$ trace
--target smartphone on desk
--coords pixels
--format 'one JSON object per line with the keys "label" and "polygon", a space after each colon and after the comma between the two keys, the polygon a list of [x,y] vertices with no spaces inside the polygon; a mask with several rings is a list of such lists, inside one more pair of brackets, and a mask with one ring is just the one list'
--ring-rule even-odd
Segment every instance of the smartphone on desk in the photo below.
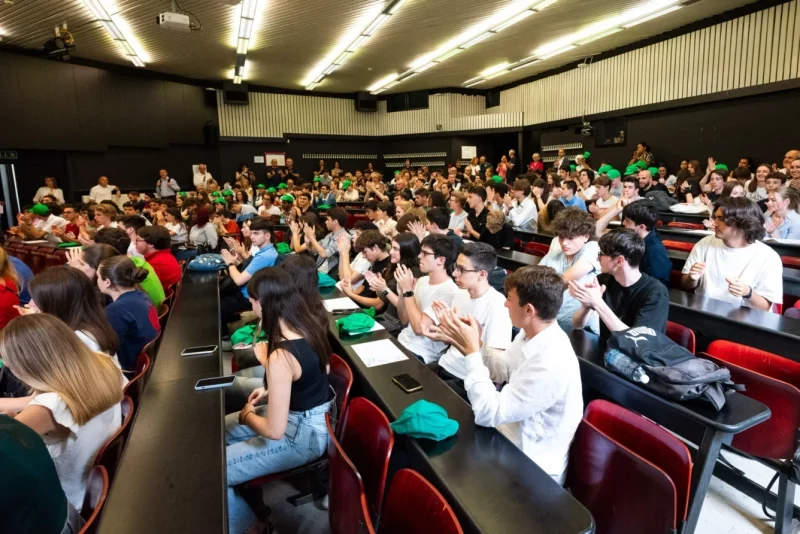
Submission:
{"label": "smartphone on desk", "polygon": [[400,374],[392,378],[392,381],[406,393],[410,393],[422,390],[422,385],[415,379],[408,374]]}
{"label": "smartphone on desk", "polygon": [[201,346],[185,348],[181,353],[181,356],[196,356],[213,354],[217,349],[217,345],[208,345],[206,346]]}
{"label": "smartphone on desk", "polygon": [[223,388],[233,385],[236,377],[234,375],[225,376],[205,379],[202,379],[197,382],[194,389],[198,391],[203,390]]}

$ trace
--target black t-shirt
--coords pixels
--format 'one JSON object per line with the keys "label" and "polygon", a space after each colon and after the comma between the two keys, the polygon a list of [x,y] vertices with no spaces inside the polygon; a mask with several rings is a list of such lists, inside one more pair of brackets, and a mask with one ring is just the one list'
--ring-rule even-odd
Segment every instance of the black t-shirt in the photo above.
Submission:
{"label": "black t-shirt", "polygon": [[489,244],[496,249],[509,248],[513,246],[514,239],[513,234],[513,228],[511,225],[505,224],[498,232],[493,234],[486,228],[483,229],[479,238],[479,242]]}
{"label": "black t-shirt", "polygon": [[694,178],[690,178],[685,181],[689,186],[686,192],[682,192],[681,189],[676,187],[675,192],[675,197],[679,202],[684,203],[687,201],[686,198],[687,193],[691,193],[694,198],[698,198],[701,193],[701,189],[698,180]]}
{"label": "black t-shirt", "polygon": [[[481,234],[485,228],[488,211],[489,210],[485,208],[481,210],[480,215],[476,215],[474,210],[470,210],[467,219],[475,232]],[[474,240],[474,236],[471,235],[469,236],[464,235],[467,239]]]}
{"label": "black t-shirt", "polygon": [[721,194],[716,193],[712,191],[708,193],[707,192],[707,197],[712,203],[716,203],[719,199],[721,196]]}
{"label": "black t-shirt", "polygon": [[669,191],[666,185],[656,182],[652,182],[649,188],[641,190],[639,195],[644,196],[645,193],[652,191],[660,190],[669,195]]}
{"label": "black t-shirt", "polygon": [[453,230],[447,230],[449,231],[445,234],[447,238],[451,240],[455,246],[458,253],[463,248],[463,242],[462,238],[457,235]]}
{"label": "black t-shirt", "polygon": [[[382,274],[387,267],[389,266],[390,262],[390,256],[386,255],[388,256],[382,260],[378,260],[371,265],[369,269],[372,273],[376,274]],[[368,283],[365,280],[364,285],[364,289],[360,296],[370,298],[376,298],[377,294],[370,288]]]}
{"label": "black t-shirt", "polygon": [[515,156],[509,159],[508,162],[514,166],[508,168],[507,175],[507,180],[510,182],[519,175],[519,170],[520,172],[518,158]]}
{"label": "black t-shirt", "polygon": [[645,253],[640,268],[642,272],[647,274],[663,283],[668,288],[670,281],[670,276],[672,269],[672,263],[664,246],[654,229],[644,238],[645,246]]}
{"label": "black t-shirt", "polygon": [[[622,287],[611,274],[602,274],[597,277],[599,284],[607,286],[603,297],[605,302],[620,320],[630,328],[642,326],[646,326],[665,334],[670,304],[668,291],[665,285],[649,275],[642,273],[641,277],[636,283],[629,287]],[[600,319],[600,334],[602,338],[607,339],[611,333],[604,323]]]}

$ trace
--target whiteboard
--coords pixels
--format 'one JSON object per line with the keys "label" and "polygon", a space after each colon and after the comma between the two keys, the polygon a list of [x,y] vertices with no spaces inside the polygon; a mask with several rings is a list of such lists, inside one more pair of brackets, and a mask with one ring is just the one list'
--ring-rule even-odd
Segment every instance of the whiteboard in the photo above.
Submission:
{"label": "whiteboard", "polygon": [[278,166],[284,166],[286,165],[285,161],[286,157],[286,153],[265,153],[264,158],[264,163],[270,167],[272,159],[276,159]]}

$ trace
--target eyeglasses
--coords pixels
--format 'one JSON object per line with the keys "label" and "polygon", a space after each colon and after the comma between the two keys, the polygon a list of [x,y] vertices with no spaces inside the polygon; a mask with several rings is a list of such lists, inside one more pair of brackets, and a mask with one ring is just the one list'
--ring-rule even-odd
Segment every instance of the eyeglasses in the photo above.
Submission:
{"label": "eyeglasses", "polygon": [[422,249],[421,254],[424,256],[429,256],[427,255],[434,256],[435,256],[435,253],[433,252],[427,252],[423,250]]}
{"label": "eyeglasses", "polygon": [[475,272],[479,272],[482,270],[478,269],[477,270],[473,269],[466,269],[456,264],[453,269],[454,274],[457,272],[462,274],[464,273]]}

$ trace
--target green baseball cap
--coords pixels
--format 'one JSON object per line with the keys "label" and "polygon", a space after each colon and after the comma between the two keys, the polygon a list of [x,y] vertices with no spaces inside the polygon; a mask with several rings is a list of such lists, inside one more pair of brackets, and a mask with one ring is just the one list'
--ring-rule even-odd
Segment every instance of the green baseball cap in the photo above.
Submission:
{"label": "green baseball cap", "polygon": [[232,190],[224,190],[222,193],[223,196],[231,196],[234,194]]}
{"label": "green baseball cap", "polygon": [[638,167],[641,171],[642,170],[646,169],[648,165],[646,161],[644,160],[638,160],[634,165]]}
{"label": "green baseball cap", "polygon": [[423,438],[440,441],[457,434],[459,426],[458,422],[449,418],[445,409],[438,405],[421,399],[407,407],[401,414],[399,418],[390,425],[394,432],[408,435],[415,438]]}
{"label": "green baseball cap", "polygon": [[279,183],[278,188],[279,189],[286,189],[288,188],[287,184],[282,182],[283,183]]}
{"label": "green baseball cap", "polygon": [[729,171],[729,169],[726,164],[721,163],[717,163],[715,166],[715,170],[722,170]]}
{"label": "green baseball cap", "polygon": [[37,203],[29,211],[34,214],[41,216],[49,216],[51,212],[49,208],[45,204]]}
{"label": "green baseball cap", "polygon": [[264,184],[260,183],[257,185],[257,189],[264,189],[267,187]]}
{"label": "green baseball cap", "polygon": [[212,198],[213,197],[221,197],[222,195],[223,194],[219,191],[215,191],[211,193]]}
{"label": "green baseball cap", "polygon": [[180,196],[187,196],[187,192],[183,191],[181,191],[177,193],[179,197]]}
{"label": "green baseball cap", "polygon": [[637,165],[629,165],[626,169],[624,173],[625,176],[633,175],[638,173],[640,169]]}
{"label": "green baseball cap", "polygon": [[352,185],[352,181],[348,180],[345,180],[342,184],[343,188],[347,189],[348,188]]}
{"label": "green baseball cap", "polygon": [[584,159],[589,159],[591,157],[591,153],[589,151],[585,151],[583,154]]}
{"label": "green baseball cap", "polygon": [[320,182],[323,180],[319,177],[315,177],[313,180],[313,182]]}
{"label": "green baseball cap", "polygon": [[267,189],[267,192],[270,193],[276,193],[276,189],[273,187],[271,187]]}
{"label": "green baseball cap", "polygon": [[612,168],[606,172],[606,174],[608,178],[614,180],[612,179],[620,178],[621,176],[620,172],[617,170]]}
{"label": "green baseball cap", "polygon": [[576,165],[574,164],[570,164],[569,167],[571,172],[574,172],[576,169]]}
{"label": "green baseball cap", "polygon": [[604,164],[597,169],[598,174],[605,174],[609,171],[613,169],[613,167],[612,166],[608,164]]}
{"label": "green baseball cap", "polygon": [[395,170],[394,173],[395,176],[401,173],[401,171],[399,170]]}
{"label": "green baseball cap", "polygon": [[225,204],[226,202],[226,200],[225,199],[221,197],[218,197],[213,200],[213,203],[221,204]]}
{"label": "green baseball cap", "polygon": [[494,183],[499,183],[503,182],[503,178],[498,175],[494,175],[493,177],[492,175],[491,181],[496,182]]}
{"label": "green baseball cap", "polygon": [[283,202],[294,202],[295,199],[294,196],[293,196],[289,194],[286,194],[282,196],[281,195],[280,200]]}
{"label": "green baseball cap", "polygon": [[651,172],[651,173],[654,177],[658,175],[658,168],[654,167],[649,167],[647,170]]}

